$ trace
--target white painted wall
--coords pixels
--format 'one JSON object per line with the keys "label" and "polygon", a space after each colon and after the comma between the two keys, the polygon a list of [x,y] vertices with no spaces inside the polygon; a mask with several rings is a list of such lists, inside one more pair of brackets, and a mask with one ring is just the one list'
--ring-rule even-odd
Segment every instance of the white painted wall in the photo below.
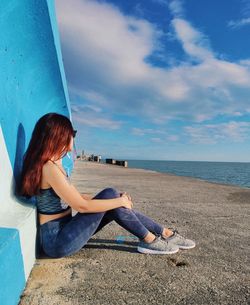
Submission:
{"label": "white painted wall", "polygon": [[32,205],[19,202],[13,194],[13,172],[6,147],[5,142],[3,135],[1,125],[0,128],[0,195],[0,205],[1,209],[0,218],[0,227],[10,228],[14,228],[19,230],[22,253],[24,265],[25,275],[26,281],[34,264],[35,258],[35,251],[36,229],[36,209]]}

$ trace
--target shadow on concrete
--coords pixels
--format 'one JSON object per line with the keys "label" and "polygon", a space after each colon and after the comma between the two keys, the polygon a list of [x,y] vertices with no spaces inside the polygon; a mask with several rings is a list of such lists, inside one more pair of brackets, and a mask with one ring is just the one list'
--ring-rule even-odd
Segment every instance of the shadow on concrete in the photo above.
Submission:
{"label": "shadow on concrete", "polygon": [[89,240],[87,246],[90,242],[90,244],[93,243],[109,244],[121,244],[133,246],[137,246],[138,242],[128,241],[124,241],[121,243],[117,242],[116,240],[100,239],[96,238],[98,239],[91,239]]}
{"label": "shadow on concrete", "polygon": [[81,249],[100,249],[113,250],[123,252],[138,253],[136,249],[136,248],[127,247],[124,245],[112,245],[102,244],[98,245],[98,244],[93,245],[91,244],[87,244]]}
{"label": "shadow on concrete", "polygon": [[[79,251],[84,251],[84,249],[97,249],[102,250],[100,249],[113,250],[123,252],[138,253],[136,249],[136,247],[138,243],[136,242],[129,242],[125,241],[121,244],[118,245],[116,241],[115,240],[103,239],[90,239],[87,244],[79,250],[76,254],[79,254]],[[39,259],[53,259],[52,257],[47,256],[45,252],[41,249],[37,257]],[[75,254],[71,254],[73,255],[69,255],[72,257]],[[127,246],[132,246],[135,248],[129,247]],[[58,259],[59,258],[54,258],[54,259]]]}

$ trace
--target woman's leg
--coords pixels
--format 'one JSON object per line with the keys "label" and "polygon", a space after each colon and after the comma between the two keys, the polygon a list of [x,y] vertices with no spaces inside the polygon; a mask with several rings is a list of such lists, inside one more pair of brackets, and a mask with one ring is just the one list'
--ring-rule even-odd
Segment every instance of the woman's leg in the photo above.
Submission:
{"label": "woman's leg", "polygon": [[[89,239],[98,226],[105,213],[104,211],[99,213],[78,213],[73,217],[70,215],[64,219],[50,221],[40,226],[40,233],[42,237],[42,245],[44,250],[46,254],[52,257],[62,257],[70,254],[82,244],[80,248],[86,244]],[[112,199],[109,189],[104,189],[93,198],[98,199]]]}
{"label": "woman's leg", "polygon": [[164,227],[158,223],[151,219],[151,218],[136,210],[133,210],[133,211],[137,217],[146,228],[153,233],[157,235],[162,235],[163,231],[164,231]]}
{"label": "woman's leg", "polygon": [[[147,228],[141,223],[135,214],[129,209],[121,207],[106,212],[96,213],[78,213],[73,217],[65,224],[60,228],[51,228],[53,232],[54,229],[58,232],[54,231],[54,235],[57,234],[56,240],[53,235],[53,238],[49,241],[53,242],[48,250],[47,253],[50,252],[50,256],[61,257],[72,254],[76,252],[82,248],[96,231],[104,216],[107,212],[109,214],[108,219],[114,220],[124,228],[139,238],[142,239],[147,236],[149,232]],[[94,199],[108,199],[120,197],[120,194],[114,189],[110,188],[106,188],[101,192],[94,197]]]}
{"label": "woman's leg", "polygon": [[[122,207],[114,209],[113,209],[106,212],[101,221],[99,225],[96,229],[93,235],[100,231],[103,227],[109,223],[114,220],[115,221],[121,226],[131,233],[137,236],[138,238],[143,239],[149,232],[149,231],[140,221],[135,214],[132,209],[129,209]],[[108,197],[113,198],[118,198],[120,197],[120,193],[115,190],[116,189],[111,188],[108,189],[112,194]],[[153,223],[152,226],[150,227],[153,227]]]}
{"label": "woman's leg", "polygon": [[[132,209],[133,210],[129,210],[134,213],[139,220],[148,230],[156,235],[162,235],[162,234],[164,231],[164,227],[159,224],[153,220],[151,218],[136,210]],[[110,212],[109,210],[108,212],[106,212],[99,225],[93,235],[100,231],[106,225],[114,220],[114,216]]]}
{"label": "woman's leg", "polygon": [[161,225],[153,220],[147,216],[138,211],[134,210],[133,210],[136,215],[138,218],[144,225],[148,230],[156,235],[160,235],[166,238],[172,235],[173,233],[173,231],[172,230]]}

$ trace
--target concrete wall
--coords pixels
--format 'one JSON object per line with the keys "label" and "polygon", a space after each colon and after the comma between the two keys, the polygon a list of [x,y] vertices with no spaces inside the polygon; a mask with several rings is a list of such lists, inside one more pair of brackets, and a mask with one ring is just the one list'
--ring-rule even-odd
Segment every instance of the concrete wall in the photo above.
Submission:
{"label": "concrete wall", "polygon": [[[30,139],[32,131],[37,120],[47,112],[56,112],[70,116],[67,87],[64,73],[53,0],[0,0],[0,7],[0,119],[0,247],[0,305],[7,305],[18,304],[20,294],[21,294],[34,263],[36,254],[36,210],[34,205],[18,201],[13,192],[15,183],[20,173],[22,158]],[[67,167],[71,168],[72,162],[66,161]]]}

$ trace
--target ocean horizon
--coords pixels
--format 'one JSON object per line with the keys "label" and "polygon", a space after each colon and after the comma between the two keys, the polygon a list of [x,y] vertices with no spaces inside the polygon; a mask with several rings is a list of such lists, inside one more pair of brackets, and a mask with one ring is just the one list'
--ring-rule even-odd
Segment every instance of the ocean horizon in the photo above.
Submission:
{"label": "ocean horizon", "polygon": [[[250,162],[232,162],[210,161],[178,161],[156,160],[142,160],[126,159],[128,162],[128,168],[139,168],[148,170],[152,170],[157,172],[169,174],[173,174],[178,176],[182,176],[196,178],[215,183],[219,183],[238,186],[245,188],[250,188]],[[106,158],[102,159],[102,163],[105,163],[105,159]]]}

